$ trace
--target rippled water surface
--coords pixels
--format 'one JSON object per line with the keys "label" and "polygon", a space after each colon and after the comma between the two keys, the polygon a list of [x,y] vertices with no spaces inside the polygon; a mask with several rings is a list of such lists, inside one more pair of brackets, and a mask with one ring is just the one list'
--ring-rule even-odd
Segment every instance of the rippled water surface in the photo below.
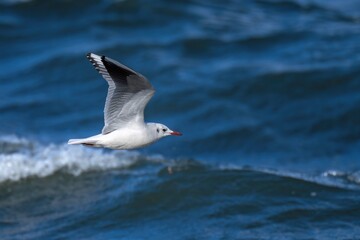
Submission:
{"label": "rippled water surface", "polygon": [[[342,1],[308,0],[205,1],[199,0],[185,1],[99,0],[84,1],[6,0],[0,2],[0,176],[0,239],[357,239],[360,232],[360,2],[355,0]],[[146,110],[146,121],[159,122],[184,133],[181,138],[166,138],[149,147],[133,151],[111,151],[66,145],[67,139],[97,134],[103,126],[103,108],[107,86],[84,56],[89,52],[106,55],[127,65],[146,76],[158,90]]]}

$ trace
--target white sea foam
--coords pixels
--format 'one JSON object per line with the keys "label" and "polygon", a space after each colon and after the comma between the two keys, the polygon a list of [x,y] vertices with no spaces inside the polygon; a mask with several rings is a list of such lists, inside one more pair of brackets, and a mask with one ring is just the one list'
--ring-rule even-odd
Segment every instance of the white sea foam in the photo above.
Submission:
{"label": "white sea foam", "polygon": [[93,149],[80,146],[70,146],[66,144],[54,144],[44,145],[14,136],[2,136],[0,139],[0,182],[9,180],[14,181],[34,176],[39,177],[46,177],[56,172],[61,171],[75,175],[78,175],[86,171],[111,169],[118,168],[127,168],[142,160],[162,162],[163,158],[160,156],[154,156],[146,157],[135,151],[116,151],[108,152],[98,149]]}

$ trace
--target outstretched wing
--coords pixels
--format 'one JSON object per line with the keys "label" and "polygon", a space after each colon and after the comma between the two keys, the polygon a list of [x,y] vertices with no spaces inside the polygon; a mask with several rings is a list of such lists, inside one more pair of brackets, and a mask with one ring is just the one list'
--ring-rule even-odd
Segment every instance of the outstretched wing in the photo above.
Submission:
{"label": "outstretched wing", "polygon": [[140,74],[112,59],[104,56],[99,56],[90,52],[87,57],[94,66],[108,83],[109,85],[104,111],[104,117],[105,125],[102,131],[102,134],[106,134],[122,127],[130,123],[135,123],[144,124],[144,110],[148,102],[154,94],[155,90],[147,79]]}

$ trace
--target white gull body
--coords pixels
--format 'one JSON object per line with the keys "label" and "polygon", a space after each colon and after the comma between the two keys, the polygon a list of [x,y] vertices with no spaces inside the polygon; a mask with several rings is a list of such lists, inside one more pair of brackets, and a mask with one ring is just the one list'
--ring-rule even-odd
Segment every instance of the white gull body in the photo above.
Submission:
{"label": "white gull body", "polygon": [[104,114],[105,125],[102,130],[101,134],[81,139],[70,139],[67,144],[81,144],[93,147],[100,147],[114,149],[133,149],[146,146],[166,136],[174,135],[181,136],[180,132],[173,131],[164,125],[159,123],[144,123],[144,110],[148,102],[154,94],[155,90],[150,83],[145,77],[120,63],[107,57],[90,53],[86,56],[94,66],[109,84],[108,92],[105,105]]}

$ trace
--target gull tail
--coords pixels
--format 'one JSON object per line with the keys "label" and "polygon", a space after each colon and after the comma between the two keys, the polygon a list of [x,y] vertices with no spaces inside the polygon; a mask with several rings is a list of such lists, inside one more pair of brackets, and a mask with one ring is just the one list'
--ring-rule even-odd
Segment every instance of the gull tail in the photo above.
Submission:
{"label": "gull tail", "polygon": [[87,146],[95,147],[99,147],[101,146],[97,144],[97,140],[86,138],[84,139],[70,139],[68,142],[68,144],[73,145],[77,144],[81,144]]}
{"label": "gull tail", "polygon": [[68,144],[72,144],[70,145],[75,144],[80,144],[84,143],[84,140],[86,139],[69,139]]}

